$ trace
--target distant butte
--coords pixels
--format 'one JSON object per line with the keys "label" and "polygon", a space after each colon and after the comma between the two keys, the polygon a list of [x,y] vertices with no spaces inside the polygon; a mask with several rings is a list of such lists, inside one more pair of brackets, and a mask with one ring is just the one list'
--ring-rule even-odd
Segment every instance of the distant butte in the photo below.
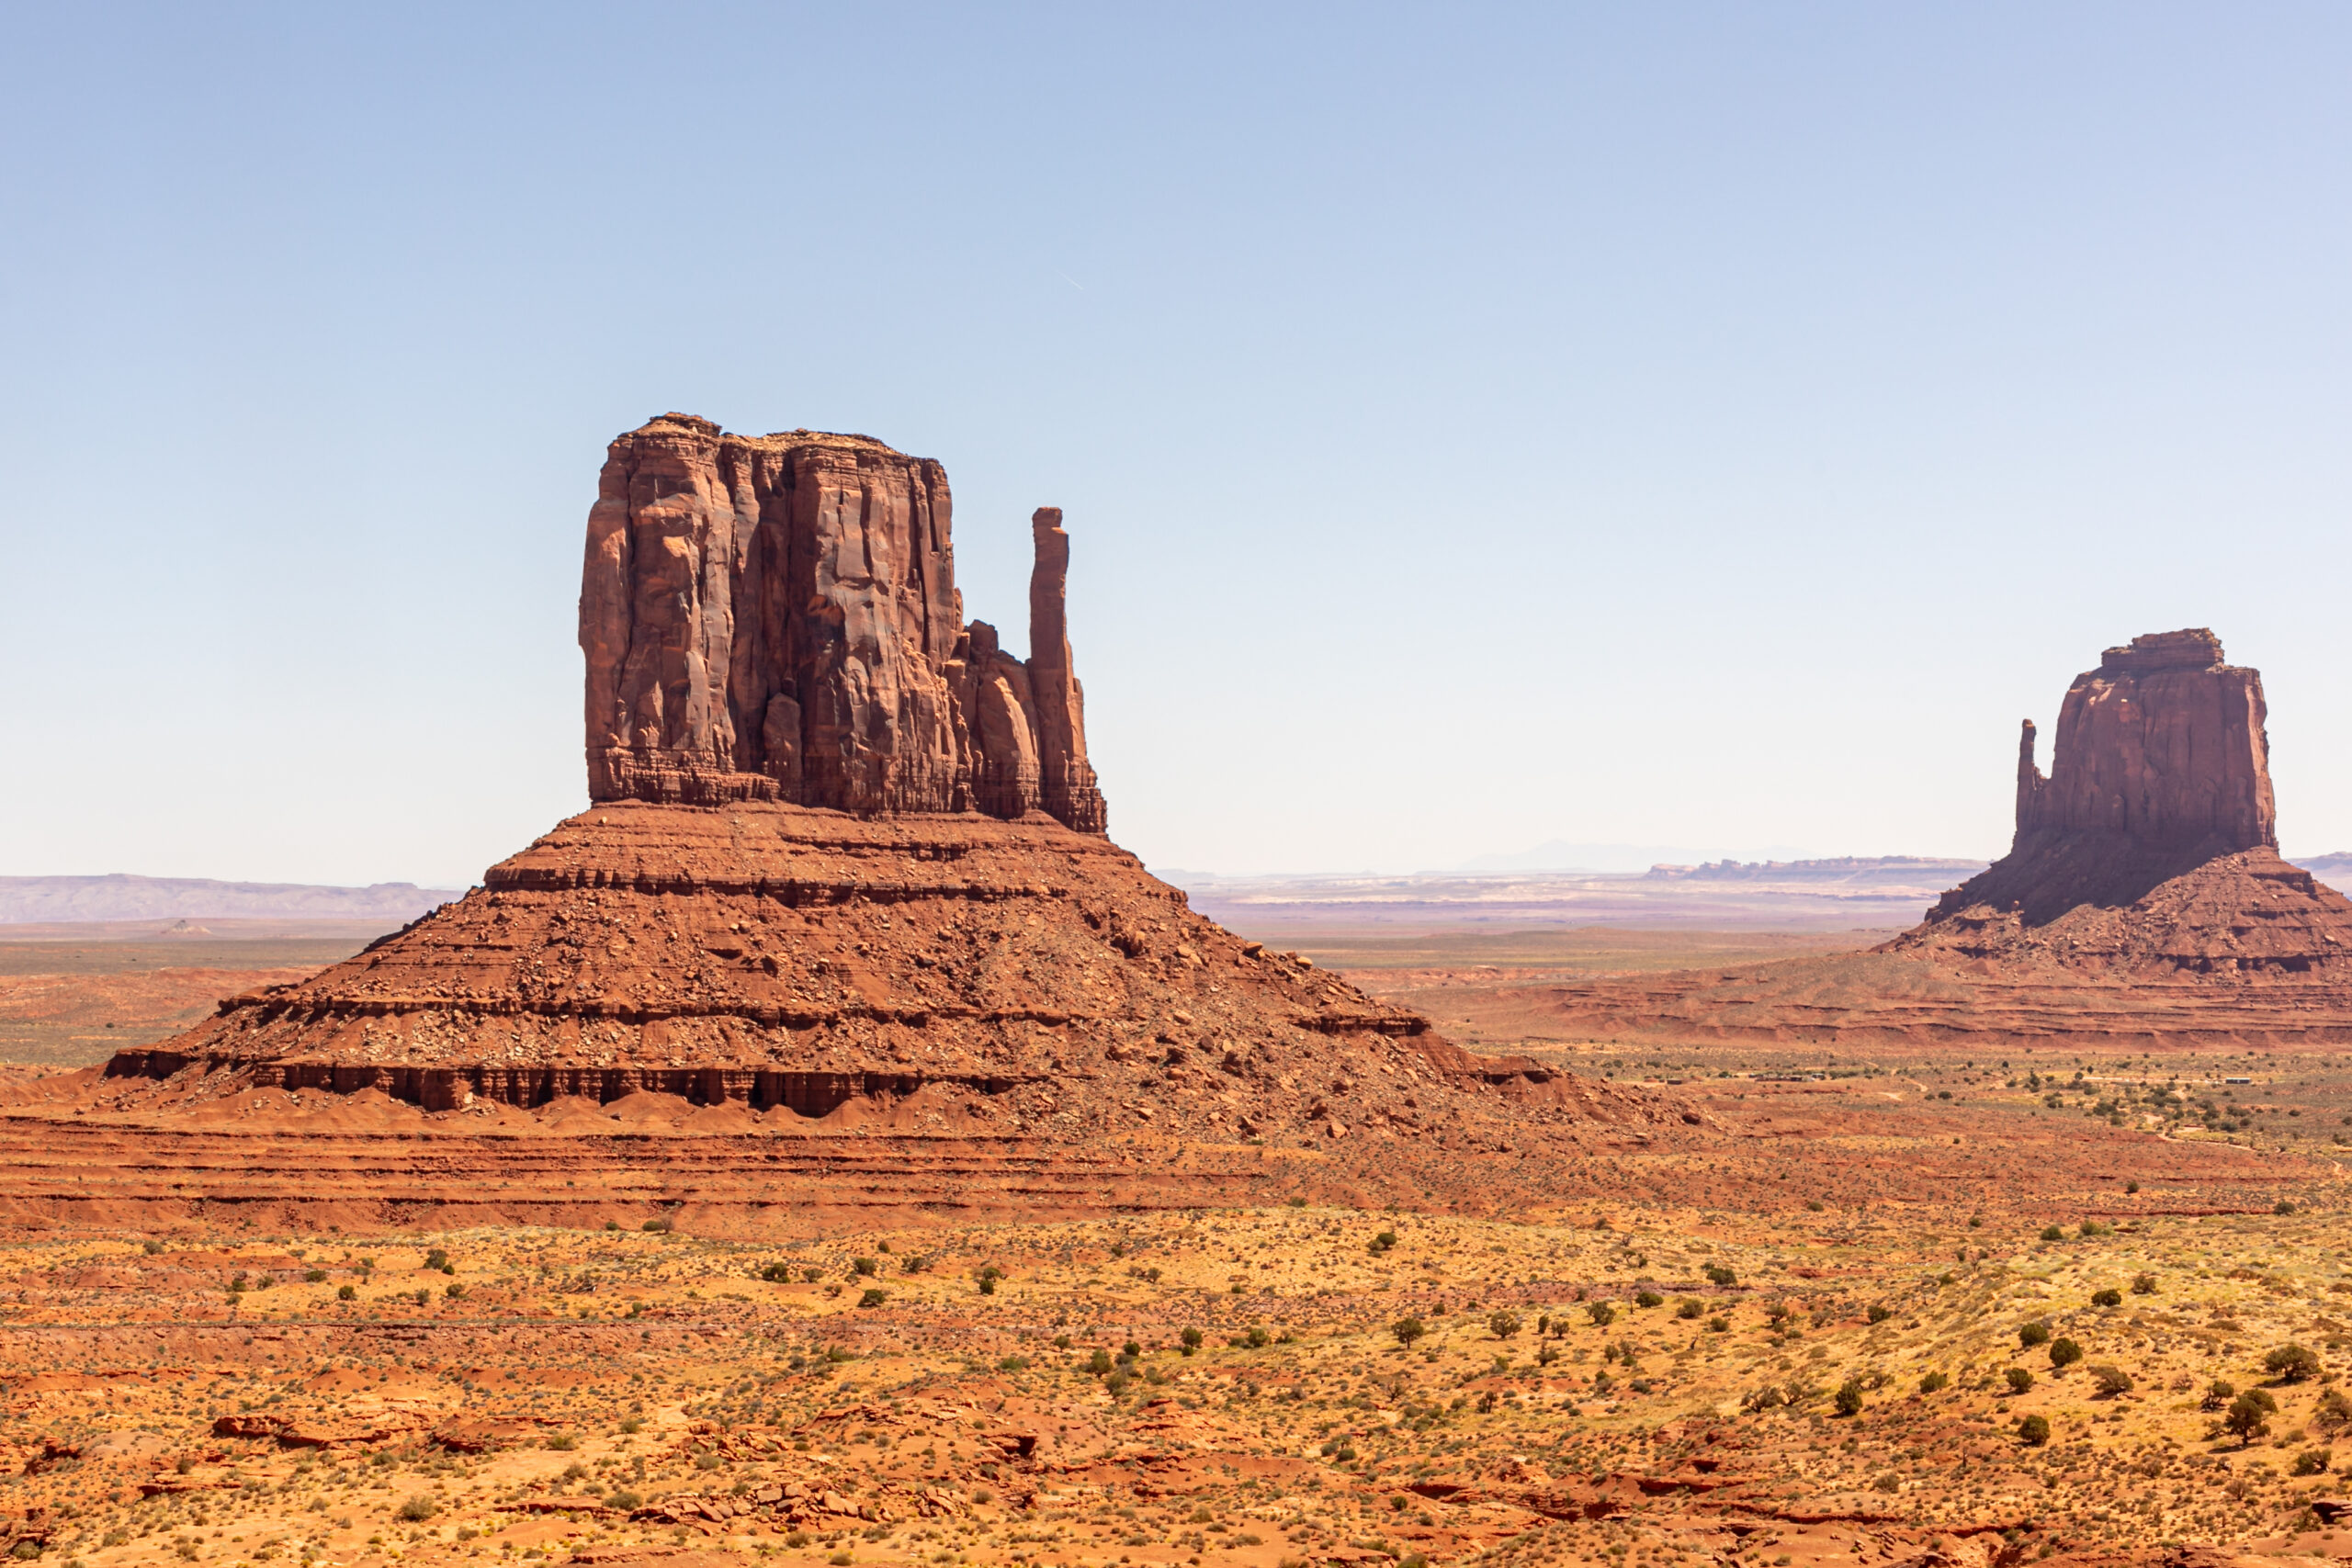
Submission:
{"label": "distant butte", "polygon": [[2034,725],[2025,723],[2018,763],[2015,835],[2010,853],[1940,897],[1920,925],[1868,953],[1792,960],[1732,975],[1690,972],[1531,988],[1514,998],[1546,1027],[1608,1037],[1778,1040],[1828,1043],[2028,1043],[2038,1040],[2098,1046],[2352,1043],[2352,901],[2279,856],[2260,672],[2226,663],[2219,637],[2201,628],[2137,637],[2073,681],[2060,712],[2049,775],[2036,766]]}

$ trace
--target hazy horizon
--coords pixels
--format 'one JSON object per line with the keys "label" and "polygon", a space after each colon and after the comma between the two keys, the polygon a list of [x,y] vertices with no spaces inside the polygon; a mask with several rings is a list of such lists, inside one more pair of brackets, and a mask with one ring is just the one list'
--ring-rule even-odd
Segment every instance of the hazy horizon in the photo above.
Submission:
{"label": "hazy horizon", "polygon": [[670,408],[744,430],[855,429],[945,464],[967,611],[1024,647],[1029,510],[1062,505],[1072,539],[1069,625],[1113,837],[1151,863],[1249,873],[1446,866],[1561,843],[1990,858],[2007,845],[2018,720],[2050,726],[2070,678],[2133,634],[2206,625],[2266,677],[2282,836],[2352,845],[2352,626],[2297,594],[2352,565],[2350,99],[2352,14],[2332,6],[1489,6],[643,8],[594,5],[379,7],[98,6],[25,10],[11,19],[24,78],[0,106],[3,536],[18,592],[0,632],[17,693],[0,803],[0,872],[461,886],[585,803],[574,612],[582,531],[606,441]]}

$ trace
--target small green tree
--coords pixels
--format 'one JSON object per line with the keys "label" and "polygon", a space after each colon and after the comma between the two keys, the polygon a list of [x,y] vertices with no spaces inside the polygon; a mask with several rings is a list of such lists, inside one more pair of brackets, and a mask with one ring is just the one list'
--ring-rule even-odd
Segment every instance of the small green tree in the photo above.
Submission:
{"label": "small green tree", "polygon": [[[1204,1338],[1203,1331],[1196,1327],[1186,1327],[1181,1334],[1181,1354],[1191,1357],[1201,1348]],[[1421,1331],[1419,1320],[1405,1320],[1411,1323],[1416,1336]],[[1407,1343],[1411,1341],[1400,1334],[1399,1337]]]}
{"label": "small green tree", "polygon": [[1593,1325],[1605,1327],[1613,1323],[1616,1316],[1616,1311],[1611,1303],[1602,1301],[1595,1301],[1586,1303],[1588,1315]]}
{"label": "small green tree", "polygon": [[1635,1299],[1637,1306],[1645,1309],[1657,1307],[1664,1303],[1663,1295],[1655,1291],[1645,1289],[1637,1292]]}
{"label": "small green tree", "polygon": [[2321,1371],[2320,1358],[2310,1349],[2298,1344],[2290,1344],[2271,1350],[2264,1358],[2265,1370],[2282,1381],[2290,1382],[2301,1382]]}
{"label": "small green tree", "polygon": [[2200,1400],[2200,1409],[2209,1412],[2222,1409],[2237,1393],[2234,1385],[2226,1380],[2215,1379],[2209,1385]]}
{"label": "small green tree", "polygon": [[2009,1368],[2004,1374],[2005,1380],[2012,1394],[2021,1394],[2030,1390],[2035,1381],[2032,1373],[2024,1368]]}
{"label": "small green tree", "polygon": [[1522,1325],[1518,1315],[1506,1310],[1498,1310],[1489,1316],[1487,1326],[1497,1338],[1507,1340],[1513,1337],[1520,1332]]}
{"label": "small green tree", "polygon": [[2031,1348],[2047,1344],[2052,1337],[2052,1331],[2046,1321],[2036,1320],[2023,1325],[2018,1329],[2020,1345],[2025,1348]]}
{"label": "small green tree", "polygon": [[2109,1364],[2097,1364],[2088,1369],[2097,1396],[2111,1398],[2131,1391],[2134,1385],[2132,1377],[2118,1367]]}
{"label": "small green tree", "polygon": [[1950,1381],[1948,1374],[1940,1371],[1934,1371],[1924,1374],[1919,1382],[1919,1391],[1923,1395],[1937,1393],[1949,1386]]}
{"label": "small green tree", "polygon": [[2084,1353],[2080,1346],[2069,1337],[2059,1337],[2049,1343],[2048,1355],[2053,1370],[2060,1371],[2081,1360]]}
{"label": "small green tree", "polygon": [[2275,1403],[2260,1390],[2251,1390],[2238,1395],[2231,1404],[2224,1416],[2223,1424],[2226,1430],[2239,1438],[2242,1446],[2249,1446],[2255,1438],[2267,1435],[2268,1431],[2267,1416],[2275,1411]]}
{"label": "small green tree", "polygon": [[1864,1407],[1863,1387],[1859,1376],[1848,1376],[1837,1390],[1834,1396],[1834,1404],[1838,1415],[1842,1417],[1857,1416]]}
{"label": "small green tree", "polygon": [[2052,1433],[2047,1417],[2037,1414],[2021,1416],[2017,1428],[2018,1439],[2026,1446],[2038,1447],[2047,1443]]}
{"label": "small green tree", "polygon": [[[1427,1332],[1425,1324],[1417,1317],[1406,1317],[1393,1324],[1390,1331],[1402,1346],[1409,1347]],[[1187,1330],[1188,1342],[1197,1334],[1198,1330]]]}

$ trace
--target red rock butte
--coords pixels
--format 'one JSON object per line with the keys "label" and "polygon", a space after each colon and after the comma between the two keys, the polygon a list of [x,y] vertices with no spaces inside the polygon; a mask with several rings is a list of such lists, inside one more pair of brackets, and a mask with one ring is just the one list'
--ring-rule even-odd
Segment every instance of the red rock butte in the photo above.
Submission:
{"label": "red rock butte", "polygon": [[[474,892],[309,980],[229,999],[208,1022],[156,1047],[118,1053],[84,1088],[20,1111],[0,1136],[92,1152],[65,1202],[156,1209],[227,1201],[188,1170],[229,1171],[256,1210],[390,1202],[447,1224],[608,1217],[619,1196],[690,1188],[709,1225],[804,1226],[842,1210],[1026,1213],[1246,1201],[1289,1193],[1487,1207],[1570,1187],[1587,1151],[1620,1140],[1711,1136],[1674,1095],[1569,1078],[1523,1058],[1475,1057],[1331,975],[1218,928],[1108,840],[1064,619],[1069,537],[1053,508],[1035,514],[1029,658],[1013,659],[956,592],[944,472],[867,438],[803,431],[750,439],[672,413],[613,442],[590,517],[581,604],[591,807],[488,872]],[[301,1165],[272,1175],[219,1143],[231,1131],[303,1141]],[[571,1154],[549,1154],[549,1128],[575,1140]]]}
{"label": "red rock butte", "polygon": [[1690,974],[1557,987],[1548,1006],[1559,1024],[1605,1036],[2007,1044],[2043,1040],[2089,1046],[2352,1043],[2352,901],[2279,857],[2260,672],[2226,663],[2220,639],[2204,628],[2143,636],[2105,651],[2098,667],[2075,677],[2060,711],[2049,775],[2036,766],[2034,725],[2023,725],[2011,852],[1938,901],[1919,926],[1868,954],[1791,961],[1733,976]]}

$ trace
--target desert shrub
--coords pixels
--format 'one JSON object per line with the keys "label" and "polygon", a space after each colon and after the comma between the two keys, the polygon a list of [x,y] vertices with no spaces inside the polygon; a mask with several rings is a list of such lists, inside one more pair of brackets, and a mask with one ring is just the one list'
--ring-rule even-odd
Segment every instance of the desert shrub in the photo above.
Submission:
{"label": "desert shrub", "polygon": [[2046,1417],[2036,1414],[2021,1416],[2017,1428],[2018,1438],[2026,1446],[2038,1447],[2047,1443],[2051,1434],[2050,1425]]}
{"label": "desert shrub", "polygon": [[1026,1359],[1014,1355],[1008,1355],[1001,1359],[998,1365],[998,1371],[1010,1373],[1019,1372],[1026,1370],[1030,1364]]}
{"label": "desert shrub", "polygon": [[1303,1197],[1292,1197],[1288,1201],[1288,1206],[1295,1209],[1305,1209],[1307,1205],[1307,1200]]}
{"label": "desert shrub", "polygon": [[433,1498],[421,1495],[409,1496],[397,1510],[396,1517],[405,1522],[415,1523],[422,1522],[433,1517],[437,1509]]}
{"label": "desert shrub", "polygon": [[1759,1412],[1778,1407],[1787,1402],[1779,1385],[1768,1384],[1744,1396],[1742,1402],[1743,1407],[1751,1411]]}
{"label": "desert shrub", "polygon": [[878,1259],[873,1257],[861,1256],[853,1259],[852,1265],[854,1272],[860,1277],[873,1277],[877,1273],[879,1267]]}
{"label": "desert shrub", "polygon": [[314,1283],[324,1282],[328,1277],[326,1270],[322,1269],[312,1268],[306,1270],[303,1277],[306,1282]]}
{"label": "desert shrub", "polygon": [[2332,1457],[2328,1450],[2316,1448],[2304,1450],[2298,1455],[2292,1464],[2291,1472],[2299,1477],[2325,1473],[2330,1467]]}
{"label": "desert shrub", "polygon": [[1382,1255],[1394,1248],[1397,1244],[1399,1238],[1395,1231],[1384,1230],[1376,1235],[1368,1244],[1368,1250],[1375,1256]]}
{"label": "desert shrub", "polygon": [[2250,1444],[2255,1438],[2267,1435],[2268,1430],[2267,1416],[2275,1410],[2275,1404],[2261,1390],[2251,1390],[2237,1396],[2231,1404],[2224,1416],[2223,1425],[2226,1431],[2239,1438],[2242,1444]]}
{"label": "desert shrub", "polygon": [[2079,1344],[2068,1337],[2058,1337],[2050,1343],[2048,1350],[2049,1359],[2053,1369],[2060,1371],[2081,1360],[2084,1354]]}
{"label": "desert shrub", "polygon": [[1709,1318],[1707,1325],[1708,1331],[1715,1333],[1727,1333],[1730,1328],[1729,1320],[1722,1315]]}
{"label": "desert shrub", "polygon": [[2037,1320],[2022,1325],[2018,1330],[2019,1342],[2022,1347],[2030,1348],[2047,1344],[2052,1337],[2050,1326],[2045,1321]]}
{"label": "desert shrub", "polygon": [[2005,1381],[2012,1394],[2021,1394],[2030,1390],[2035,1381],[2032,1373],[2024,1368],[2009,1368],[2004,1373]]}
{"label": "desert shrub", "polygon": [[792,1280],[796,1272],[792,1265],[783,1260],[770,1261],[759,1270],[758,1278],[768,1282],[785,1283]]}
{"label": "desert shrub", "polygon": [[785,1543],[788,1549],[798,1550],[806,1548],[810,1540],[804,1530],[793,1529],[785,1537]]}
{"label": "desert shrub", "polygon": [[440,1271],[448,1267],[450,1259],[445,1249],[437,1247],[429,1250],[424,1264],[424,1269],[429,1271]]}
{"label": "desert shrub", "polygon": [[1496,1338],[1508,1339],[1515,1337],[1521,1330],[1522,1325],[1519,1315],[1508,1311],[1498,1310],[1491,1314],[1487,1322],[1487,1326]]}
{"label": "desert shrub", "polygon": [[2231,1401],[2237,1392],[2233,1384],[2225,1380],[2216,1379],[2211,1382],[2200,1400],[2200,1409],[2210,1412],[2221,1409]]}
{"label": "desert shrub", "polygon": [[571,1451],[577,1448],[577,1438],[569,1433],[559,1433],[545,1438],[543,1445],[545,1449],[556,1451]]}
{"label": "desert shrub", "polygon": [[626,1490],[616,1490],[607,1495],[605,1500],[608,1506],[624,1511],[632,1510],[641,1506],[643,1499],[639,1494]]}
{"label": "desert shrub", "polygon": [[1735,1271],[1722,1264],[1707,1264],[1702,1270],[1704,1277],[1720,1288],[1732,1288],[1737,1282]]}
{"label": "desert shrub", "polygon": [[1785,1323],[1793,1314],[1793,1310],[1786,1301],[1776,1300],[1767,1304],[1765,1311],[1769,1320],[1776,1326]]}
{"label": "desert shrub", "polygon": [[2120,1306],[2122,1300],[2121,1292],[2113,1288],[2103,1288],[2094,1292],[2090,1298],[2092,1306],[2103,1308],[2109,1308]]}
{"label": "desert shrub", "polygon": [[645,1221],[640,1228],[643,1232],[652,1234],[669,1234],[673,1228],[673,1222],[667,1215]]}
{"label": "desert shrub", "polygon": [[1871,1483],[1873,1489],[1891,1494],[1899,1492],[1901,1488],[1901,1480],[1894,1472],[1890,1471],[1878,1475]]}
{"label": "desert shrub", "polygon": [[1838,1416],[1850,1417],[1859,1415],[1863,1407],[1863,1388],[1860,1378],[1849,1375],[1838,1387],[1834,1396],[1834,1404]]}
{"label": "desert shrub", "polygon": [[1651,1308],[1663,1304],[1664,1297],[1659,1292],[1645,1289],[1637,1293],[1635,1300],[1638,1306],[1645,1309]]}
{"label": "desert shrub", "polygon": [[2352,1421],[2352,1398],[2348,1398],[2340,1389],[2329,1388],[2323,1393],[2314,1409],[2313,1417],[2315,1422],[2324,1427],[2332,1429],[2340,1427]]}
{"label": "desert shrub", "polygon": [[463,1283],[452,1282],[445,1287],[444,1293],[447,1299],[455,1300],[463,1298],[467,1292],[467,1288]]}
{"label": "desert shrub", "polygon": [[1883,1323],[1892,1316],[1892,1310],[1883,1304],[1874,1303],[1866,1310],[1866,1318],[1869,1323],[1874,1325]]}
{"label": "desert shrub", "polygon": [[[1408,1347],[1426,1334],[1426,1325],[1418,1317],[1406,1317],[1393,1324],[1390,1332],[1400,1344]],[[1187,1355],[1197,1347],[1199,1340],[1199,1330],[1188,1328],[1185,1332],[1184,1348]]]}
{"label": "desert shrub", "polygon": [[[1188,1327],[1182,1331],[1181,1339],[1182,1353],[1188,1356],[1193,1354],[1202,1347],[1204,1337],[1203,1331],[1196,1327]],[[1402,1342],[1408,1344],[1423,1331],[1419,1319],[1407,1319],[1391,1329]],[[1409,1334],[1403,1331],[1407,1323],[1413,1326]]]}
{"label": "desert shrub", "polygon": [[2281,1199],[2274,1206],[2274,1213],[2280,1215],[2292,1215],[2296,1211],[2296,1206],[2290,1200]]}
{"label": "desert shrub", "polygon": [[868,1309],[877,1307],[885,1303],[888,1299],[888,1292],[880,1288],[869,1288],[863,1292],[857,1304],[860,1309]]}
{"label": "desert shrub", "polygon": [[2290,1344],[2272,1349],[2264,1358],[2264,1369],[2282,1381],[2290,1382],[2299,1382],[2318,1372],[2321,1368],[2320,1359],[2314,1352],[2298,1344]]}
{"label": "desert shrub", "polygon": [[1818,1199],[1807,1200],[1805,1206],[1808,1212],[1815,1213],[1821,1213],[1826,1212],[1826,1204]]}
{"label": "desert shrub", "polygon": [[1702,1303],[1695,1298],[1685,1298],[1679,1303],[1675,1315],[1681,1320],[1695,1320],[1702,1316],[1704,1311]]}
{"label": "desert shrub", "polygon": [[[1243,1337],[1243,1342],[1248,1348],[1262,1348],[1271,1342],[1271,1337],[1263,1327],[1252,1325]],[[1513,1319],[1512,1332],[1516,1333],[1516,1320]]]}
{"label": "desert shrub", "polygon": [[2143,1272],[2134,1276],[2130,1287],[2132,1293],[2139,1295],[2150,1295],[2157,1292],[2158,1287],[2156,1278],[2153,1274]]}
{"label": "desert shrub", "polygon": [[2087,1369],[2098,1396],[2113,1397],[2130,1392],[2133,1386],[2133,1380],[2120,1368],[2108,1364],[2098,1364]]}
{"label": "desert shrub", "polygon": [[619,1423],[618,1429],[624,1435],[634,1435],[643,1429],[643,1420],[637,1416],[628,1416]]}
{"label": "desert shrub", "polygon": [[2045,1242],[2059,1242],[2064,1240],[2064,1233],[2062,1227],[2054,1224],[2046,1227],[2041,1234],[2040,1239]]}
{"label": "desert shrub", "polygon": [[1098,1348],[1092,1351],[1084,1369],[1091,1375],[1098,1377],[1107,1376],[1114,1369],[1114,1359],[1107,1350]]}
{"label": "desert shrub", "polygon": [[1587,1303],[1587,1314],[1593,1325],[1604,1327],[1613,1323],[1617,1314],[1614,1306],[1608,1302],[1595,1301]]}
{"label": "desert shrub", "polygon": [[1919,1392],[1923,1394],[1930,1394],[1940,1391],[1950,1385],[1949,1375],[1940,1371],[1933,1371],[1923,1375],[1919,1383]]}
{"label": "desert shrub", "polygon": [[356,1300],[356,1290],[354,1285],[346,1283],[339,1286],[336,1294],[337,1300],[346,1302]]}
{"label": "desert shrub", "polygon": [[820,1267],[808,1266],[800,1270],[803,1282],[814,1284],[822,1279],[822,1271]]}

